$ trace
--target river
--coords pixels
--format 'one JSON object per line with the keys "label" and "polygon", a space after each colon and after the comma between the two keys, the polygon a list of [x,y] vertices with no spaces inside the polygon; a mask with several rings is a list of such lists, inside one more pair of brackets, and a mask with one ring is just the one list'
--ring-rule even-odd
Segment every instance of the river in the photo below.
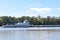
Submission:
{"label": "river", "polygon": [[0,40],[60,40],[60,27],[42,27],[36,28],[38,27],[34,28],[0,28]]}

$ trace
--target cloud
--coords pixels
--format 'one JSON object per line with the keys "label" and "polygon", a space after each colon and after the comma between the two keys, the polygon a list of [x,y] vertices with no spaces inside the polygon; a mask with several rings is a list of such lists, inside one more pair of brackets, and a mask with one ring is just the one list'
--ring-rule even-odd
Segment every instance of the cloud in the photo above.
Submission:
{"label": "cloud", "polygon": [[26,10],[27,13],[25,14],[28,16],[34,16],[35,14],[36,13],[29,10]]}
{"label": "cloud", "polygon": [[57,10],[60,10],[60,8],[57,8]]}
{"label": "cloud", "polygon": [[33,14],[33,13],[38,15],[39,14],[44,14],[48,13],[52,11],[52,8],[29,8],[29,9],[25,11],[28,13]]}
{"label": "cloud", "polygon": [[30,8],[30,11],[41,12],[49,12],[53,9],[51,8]]}

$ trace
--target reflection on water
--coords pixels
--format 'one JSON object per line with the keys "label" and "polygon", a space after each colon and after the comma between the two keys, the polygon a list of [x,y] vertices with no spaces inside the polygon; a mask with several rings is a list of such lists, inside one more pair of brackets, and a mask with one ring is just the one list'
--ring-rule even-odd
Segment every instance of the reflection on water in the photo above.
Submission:
{"label": "reflection on water", "polygon": [[60,31],[56,30],[48,30],[50,31],[46,30],[41,30],[35,31],[37,30],[33,31],[35,30],[4,30],[6,31],[2,30],[4,31],[0,31],[0,40],[60,40]]}
{"label": "reflection on water", "polygon": [[[38,35],[40,32],[37,31],[18,31],[16,30],[16,31],[2,31],[0,32],[0,40],[37,40],[37,39],[40,40],[40,39],[38,39],[39,38],[39,35]],[[38,37],[36,38],[36,37]],[[37,34],[37,35],[36,35]]]}

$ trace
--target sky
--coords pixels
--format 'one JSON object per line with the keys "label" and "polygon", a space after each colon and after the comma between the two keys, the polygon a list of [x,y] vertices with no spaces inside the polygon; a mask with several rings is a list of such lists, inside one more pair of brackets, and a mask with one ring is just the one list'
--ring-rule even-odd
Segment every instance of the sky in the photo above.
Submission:
{"label": "sky", "polygon": [[25,16],[38,16],[39,15],[44,17],[51,16],[59,17],[60,15],[60,0],[0,0],[0,16],[12,16],[16,17]]}

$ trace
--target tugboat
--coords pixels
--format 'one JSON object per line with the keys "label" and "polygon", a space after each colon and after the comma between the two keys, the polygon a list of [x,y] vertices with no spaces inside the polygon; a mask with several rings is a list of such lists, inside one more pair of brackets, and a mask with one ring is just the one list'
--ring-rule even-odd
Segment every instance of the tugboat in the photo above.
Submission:
{"label": "tugboat", "polygon": [[14,25],[6,25],[2,27],[4,28],[14,28],[25,27],[30,27],[32,25],[26,20],[25,19],[23,23],[19,22]]}

